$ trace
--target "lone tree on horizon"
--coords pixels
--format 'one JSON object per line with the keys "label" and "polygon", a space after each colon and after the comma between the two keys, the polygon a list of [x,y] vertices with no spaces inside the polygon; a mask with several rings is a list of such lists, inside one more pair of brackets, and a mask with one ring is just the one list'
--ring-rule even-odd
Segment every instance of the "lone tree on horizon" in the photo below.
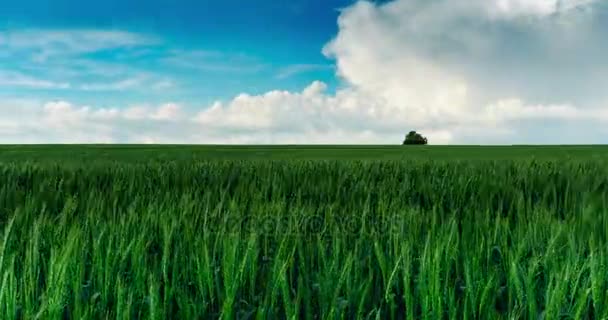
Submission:
{"label": "lone tree on horizon", "polygon": [[403,141],[403,145],[424,145],[428,144],[428,141],[426,137],[424,137],[420,134],[415,131],[411,131],[405,136],[405,140]]}

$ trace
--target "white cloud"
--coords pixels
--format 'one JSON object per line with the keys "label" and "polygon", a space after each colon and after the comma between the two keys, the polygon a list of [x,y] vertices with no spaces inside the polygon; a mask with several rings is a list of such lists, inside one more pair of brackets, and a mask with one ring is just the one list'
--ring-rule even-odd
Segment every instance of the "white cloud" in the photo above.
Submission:
{"label": "white cloud", "polygon": [[175,82],[171,80],[165,79],[161,80],[159,80],[159,81],[152,84],[151,87],[154,89],[160,90],[163,89],[167,89],[171,88],[175,86]]}
{"label": "white cloud", "polygon": [[[256,96],[243,94],[225,103],[216,102],[210,107],[186,110],[174,103],[168,103],[157,106],[135,106],[124,109],[77,106],[66,101],[55,101],[42,104],[20,101],[13,103],[12,110],[20,109],[18,119],[7,105],[0,105],[0,143],[25,143],[58,142],[81,143],[114,142],[141,143],[208,143],[317,144],[334,143],[357,144],[398,144],[408,130],[373,98],[351,89],[345,89],[333,95],[327,93],[325,83],[315,82],[300,92],[275,91]],[[518,99],[506,99],[490,105],[469,122],[459,119],[453,122],[444,121],[441,126],[430,125],[418,127],[434,144],[463,143],[599,143],[602,136],[608,134],[604,126],[588,126],[594,124],[608,124],[608,108],[599,113],[566,105],[526,105]],[[540,135],[528,136],[536,131],[540,125]]]}
{"label": "white cloud", "polygon": [[124,110],[122,114],[126,119],[133,120],[140,120],[144,119],[148,116],[149,112],[149,111],[147,107],[137,106],[133,106],[135,107],[130,107]]}
{"label": "white cloud", "polygon": [[[220,52],[216,51],[167,49],[167,44],[161,39],[150,35],[118,30],[72,29],[9,29],[4,31],[0,30],[0,61],[3,67],[13,71],[18,70],[25,76],[32,78],[54,78],[62,81],[41,80],[37,82],[31,80],[6,80],[1,84],[16,87],[36,87],[50,89],[66,88],[65,83],[73,83],[72,88],[77,90],[94,91],[122,91],[136,89],[151,89],[162,90],[174,88],[177,82],[172,78],[176,69],[180,72],[253,73],[265,68],[258,60],[245,54]],[[90,54],[108,50],[102,59]],[[143,67],[142,61],[155,67]]]}
{"label": "white cloud", "polygon": [[12,71],[4,71],[0,70],[0,86],[20,88],[43,89],[52,89],[65,90],[70,89],[86,91],[115,91],[138,90],[151,90],[149,89],[162,90],[174,87],[174,82],[170,80],[147,74],[142,73],[119,80],[103,82],[84,83],[77,85],[73,85],[69,82],[37,78],[24,73]]}
{"label": "white cloud", "polygon": [[296,64],[290,65],[282,68],[277,72],[276,78],[283,79],[291,77],[295,75],[315,71],[324,70],[328,70],[334,67],[332,65],[320,64]]}
{"label": "white cloud", "polygon": [[196,132],[189,120],[181,118],[181,107],[174,103],[168,103],[155,107],[143,106],[119,109],[114,107],[109,108],[86,106],[78,106],[66,101],[60,100],[43,103],[39,101],[17,100],[0,102],[0,143],[71,143],[142,142],[143,136],[163,142],[169,139],[176,143],[183,139],[193,141],[189,136],[189,131]]}
{"label": "white cloud", "polygon": [[159,107],[141,106],[134,106],[124,109],[119,112],[118,116],[123,119],[135,121],[142,120],[169,121],[181,120],[182,114],[182,107],[178,104],[169,102],[161,105]]}
{"label": "white cloud", "polygon": [[174,121],[179,119],[181,114],[181,107],[174,103],[166,103],[158,108],[156,111],[151,114],[151,119],[158,120]]}
{"label": "white cloud", "polygon": [[[324,53],[336,60],[339,75],[357,91],[366,93],[379,101],[378,113],[383,113],[406,127],[422,128],[427,127],[441,128],[450,132],[454,142],[466,143],[466,131],[476,127],[480,135],[499,125],[505,131],[518,126],[515,120],[536,119],[541,128],[543,119],[557,118],[582,122],[602,120],[591,116],[606,108],[590,95],[582,94],[580,85],[572,81],[597,73],[589,72],[599,67],[607,71],[600,54],[606,47],[606,41],[593,23],[595,17],[592,12],[577,10],[591,6],[593,1],[545,1],[503,0],[458,2],[441,0],[431,2],[398,0],[379,6],[366,2],[360,2],[343,11],[338,21],[339,33],[324,49]],[[608,82],[605,73],[583,88],[597,94]],[[565,21],[570,23],[567,28],[556,27]],[[581,20],[573,19],[583,13],[587,19]],[[577,37],[572,37],[572,28],[578,31]],[[528,16],[534,16],[534,20],[520,20]],[[564,48],[565,43],[573,47]]]}
{"label": "white cloud", "polygon": [[164,64],[180,68],[194,70],[201,72],[245,73],[253,73],[262,70],[265,66],[253,57],[244,54],[224,53],[215,51],[195,50],[171,50],[163,57],[158,61]]}
{"label": "white cloud", "polygon": [[139,74],[134,76],[119,80],[107,82],[87,83],[79,85],[76,89],[87,91],[128,91],[144,90],[149,91],[150,89],[159,90],[166,90],[174,87],[174,82],[157,76],[149,75]]}
{"label": "white cloud", "polygon": [[64,82],[59,82],[41,79],[36,78],[19,72],[9,71],[4,71],[0,70],[0,86],[15,87],[40,88],[38,89],[68,89],[71,87],[70,83]]}
{"label": "white cloud", "polygon": [[14,51],[23,50],[33,50],[33,59],[38,62],[43,62],[52,57],[59,55],[72,55],[93,52],[105,49],[155,44],[157,40],[151,37],[124,31],[104,30],[88,30],[84,29],[76,30],[61,29],[55,30],[48,30],[31,29],[27,30],[9,31],[0,32],[0,47],[8,48]]}
{"label": "white cloud", "polygon": [[587,7],[599,0],[495,0],[493,1],[484,1],[484,4],[490,15],[494,17],[502,17],[511,18],[521,16],[529,16],[544,17],[559,13],[564,13],[570,10]]}
{"label": "white cloud", "polygon": [[[171,88],[174,84],[172,80],[153,71],[148,72],[141,70],[129,63],[129,58],[135,58],[149,48],[160,44],[160,40],[148,35],[116,30],[95,30],[81,29],[49,30],[37,29],[0,31],[0,61],[3,65],[4,71],[0,70],[0,85],[17,88],[21,87],[45,89],[69,89],[89,91],[121,91],[145,88],[147,91],[151,88],[158,90]],[[114,49],[121,55],[120,60],[110,56],[103,59],[87,56],[87,54]]]}
{"label": "white cloud", "polygon": [[97,83],[83,84],[79,86],[79,89],[87,91],[122,91],[141,87],[146,79],[145,77],[139,76],[137,77],[133,77],[113,82],[103,83]]}

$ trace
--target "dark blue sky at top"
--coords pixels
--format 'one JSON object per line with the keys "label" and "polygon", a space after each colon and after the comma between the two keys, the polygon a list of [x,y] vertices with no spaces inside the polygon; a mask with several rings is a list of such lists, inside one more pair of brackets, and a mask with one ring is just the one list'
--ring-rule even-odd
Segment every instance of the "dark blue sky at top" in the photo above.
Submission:
{"label": "dark blue sky at top", "polygon": [[318,62],[322,59],[321,48],[337,31],[336,19],[339,13],[338,9],[350,5],[354,0],[303,0],[299,1],[281,0],[224,0],[218,1],[198,0],[115,0],[93,1],[71,0],[5,0],[0,3],[0,21],[4,21],[4,27],[71,28],[82,28],[125,29],[132,31],[159,34],[174,41],[211,48],[215,50],[246,52],[251,55],[271,57],[275,61],[292,61],[294,55],[309,62]]}

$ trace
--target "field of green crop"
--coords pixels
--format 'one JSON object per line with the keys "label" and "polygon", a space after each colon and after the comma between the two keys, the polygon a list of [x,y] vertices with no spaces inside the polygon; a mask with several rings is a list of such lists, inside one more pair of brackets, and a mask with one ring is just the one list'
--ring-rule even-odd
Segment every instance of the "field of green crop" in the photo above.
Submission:
{"label": "field of green crop", "polygon": [[1,146],[0,157],[0,319],[502,319],[608,319],[608,147],[593,146],[567,147],[370,147],[109,146]]}

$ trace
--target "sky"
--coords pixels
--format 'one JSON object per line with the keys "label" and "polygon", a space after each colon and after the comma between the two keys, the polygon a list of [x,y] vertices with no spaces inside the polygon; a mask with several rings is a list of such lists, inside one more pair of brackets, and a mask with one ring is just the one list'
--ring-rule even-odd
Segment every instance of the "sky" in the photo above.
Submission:
{"label": "sky", "polygon": [[333,0],[131,0],[78,1],[74,0],[8,0],[0,2],[0,143],[150,143],[223,144],[399,144],[409,130],[418,130],[433,144],[608,144],[608,0],[402,0],[380,1]]}

